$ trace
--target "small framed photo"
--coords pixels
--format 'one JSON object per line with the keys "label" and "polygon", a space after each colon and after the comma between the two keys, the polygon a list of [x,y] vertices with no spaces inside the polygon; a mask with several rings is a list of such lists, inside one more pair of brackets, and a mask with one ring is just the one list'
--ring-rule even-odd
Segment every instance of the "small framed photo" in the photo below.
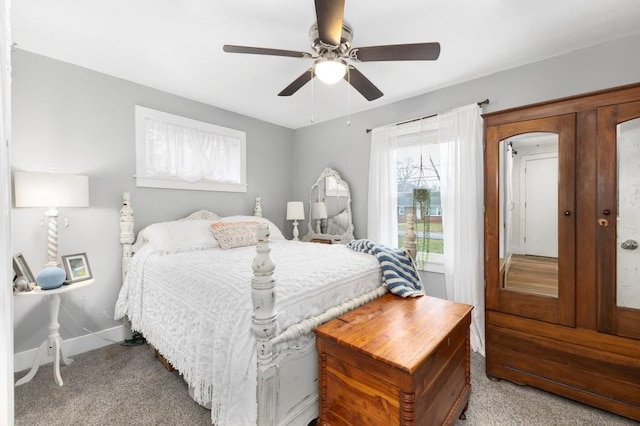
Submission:
{"label": "small framed photo", "polygon": [[66,255],[62,255],[62,261],[67,277],[66,283],[71,283],[91,279],[92,275],[86,253],[78,253],[80,254]]}
{"label": "small framed photo", "polygon": [[35,279],[27,263],[22,254],[23,253],[19,253],[13,257],[13,267],[16,278],[23,277],[27,280],[28,284],[30,285],[35,283]]}

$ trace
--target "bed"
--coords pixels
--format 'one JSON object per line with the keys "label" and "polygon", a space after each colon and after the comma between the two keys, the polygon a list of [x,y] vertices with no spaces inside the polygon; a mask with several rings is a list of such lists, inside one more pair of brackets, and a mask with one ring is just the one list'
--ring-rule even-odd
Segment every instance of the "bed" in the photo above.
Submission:
{"label": "bed", "polygon": [[[211,408],[212,423],[218,425],[306,425],[318,416],[318,365],[313,328],[380,296],[388,291],[382,284],[379,264],[373,256],[356,252],[338,244],[319,244],[285,240],[280,231],[271,221],[262,217],[258,198],[253,216],[236,215],[221,218],[211,211],[201,210],[181,219],[149,225],[134,236],[134,218],[129,195],[124,193],[120,218],[120,239],[123,250],[123,283],[116,305],[116,319],[126,318],[134,331],[142,333],[150,344],[182,374],[195,401]],[[405,239],[410,246],[416,242],[411,222]]]}

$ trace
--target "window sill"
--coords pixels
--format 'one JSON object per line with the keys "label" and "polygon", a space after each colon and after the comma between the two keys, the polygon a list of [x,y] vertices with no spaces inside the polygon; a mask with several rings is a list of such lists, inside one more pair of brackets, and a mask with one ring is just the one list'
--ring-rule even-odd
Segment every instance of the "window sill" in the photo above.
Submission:
{"label": "window sill", "polygon": [[435,262],[431,261],[426,263],[421,271],[436,273],[444,274],[444,267],[443,263],[439,262]]}
{"label": "window sill", "polygon": [[417,268],[422,271],[444,274],[444,260],[442,254],[438,254],[430,253],[427,261],[425,261],[422,268]]}
{"label": "window sill", "polygon": [[197,190],[210,191],[233,192],[247,192],[247,185],[240,183],[219,182],[203,181],[192,183],[177,179],[149,177],[136,176],[136,186],[141,187],[176,189]]}

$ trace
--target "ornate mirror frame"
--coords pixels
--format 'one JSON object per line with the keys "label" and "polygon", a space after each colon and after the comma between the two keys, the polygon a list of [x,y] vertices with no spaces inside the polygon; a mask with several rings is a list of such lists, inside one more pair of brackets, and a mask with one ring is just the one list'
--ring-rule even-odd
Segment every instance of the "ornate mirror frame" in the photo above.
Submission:
{"label": "ornate mirror frame", "polygon": [[354,239],[354,228],[352,220],[351,203],[351,198],[349,186],[336,171],[328,167],[323,170],[310,190],[308,223],[307,224],[308,234],[302,239],[306,241],[321,240],[333,243],[345,244]]}

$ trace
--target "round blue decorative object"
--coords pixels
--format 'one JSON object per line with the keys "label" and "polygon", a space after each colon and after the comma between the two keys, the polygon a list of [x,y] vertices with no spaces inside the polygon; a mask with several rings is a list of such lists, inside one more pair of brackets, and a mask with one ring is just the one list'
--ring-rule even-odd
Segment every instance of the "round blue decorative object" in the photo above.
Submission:
{"label": "round blue decorative object", "polygon": [[40,271],[36,277],[36,283],[44,290],[57,288],[62,286],[66,278],[66,272],[62,268],[54,266],[49,266],[44,268]]}

